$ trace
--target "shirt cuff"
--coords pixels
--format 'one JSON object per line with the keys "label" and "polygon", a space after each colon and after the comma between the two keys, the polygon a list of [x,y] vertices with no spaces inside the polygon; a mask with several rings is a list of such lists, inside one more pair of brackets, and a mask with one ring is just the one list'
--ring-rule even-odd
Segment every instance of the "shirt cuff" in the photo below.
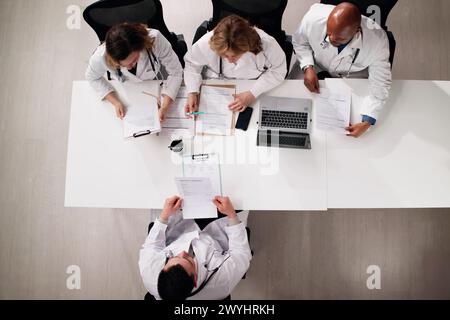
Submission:
{"label": "shirt cuff", "polygon": [[375,125],[377,120],[369,116],[365,115],[363,115],[362,118],[362,122],[367,122],[371,124],[372,126]]}
{"label": "shirt cuff", "polygon": [[160,217],[158,217],[157,220],[161,223],[167,225],[168,225],[168,220],[165,220]]}
{"label": "shirt cuff", "polygon": [[232,218],[228,218],[228,226],[233,226],[238,224],[242,222],[240,221],[238,216]]}

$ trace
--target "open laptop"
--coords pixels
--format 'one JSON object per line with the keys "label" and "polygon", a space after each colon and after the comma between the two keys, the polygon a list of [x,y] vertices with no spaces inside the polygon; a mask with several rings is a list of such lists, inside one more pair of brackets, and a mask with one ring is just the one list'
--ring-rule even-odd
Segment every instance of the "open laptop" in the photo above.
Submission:
{"label": "open laptop", "polygon": [[286,98],[263,96],[260,101],[260,112],[259,116],[257,145],[260,146],[286,148],[311,149],[311,143],[310,136],[312,121],[312,100],[296,98]]}

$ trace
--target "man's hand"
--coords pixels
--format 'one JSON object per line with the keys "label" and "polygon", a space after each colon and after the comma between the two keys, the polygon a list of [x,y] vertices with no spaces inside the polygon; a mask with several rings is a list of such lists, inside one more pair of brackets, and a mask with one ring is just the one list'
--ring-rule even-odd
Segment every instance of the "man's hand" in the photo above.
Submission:
{"label": "man's hand", "polygon": [[310,92],[319,94],[320,92],[319,80],[315,71],[313,67],[308,67],[305,71],[304,79],[304,83],[307,88],[308,88]]}
{"label": "man's hand", "polygon": [[224,197],[216,196],[213,201],[214,205],[218,208],[219,212],[220,212],[228,216],[228,218],[234,218],[237,216],[234,208],[229,198],[228,197]]}
{"label": "man's hand", "polygon": [[[186,114],[198,111],[198,93],[189,93],[187,103],[185,107],[185,112]],[[191,117],[190,115],[189,118]]]}
{"label": "man's hand", "polygon": [[232,96],[236,99],[228,106],[230,110],[238,112],[243,112],[247,107],[253,103],[256,99],[253,94],[249,91],[245,91],[247,92],[240,93]]}
{"label": "man's hand", "polygon": [[119,104],[114,105],[116,113],[116,115],[119,119],[123,120],[123,119],[125,115],[125,108],[122,103],[117,103]]}
{"label": "man's hand", "polygon": [[371,126],[371,124],[367,122],[362,122],[355,125],[351,125],[345,129],[350,133],[346,135],[348,136],[352,136],[351,137],[357,138],[364,134]]}
{"label": "man's hand", "polygon": [[173,196],[165,200],[165,202],[164,207],[160,215],[160,219],[167,221],[171,215],[175,214],[181,207],[182,203],[182,199],[177,196]]}

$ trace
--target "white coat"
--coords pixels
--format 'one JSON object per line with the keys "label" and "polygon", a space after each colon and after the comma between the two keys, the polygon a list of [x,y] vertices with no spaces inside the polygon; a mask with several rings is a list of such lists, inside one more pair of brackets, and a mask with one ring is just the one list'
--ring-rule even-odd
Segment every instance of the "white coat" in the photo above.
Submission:
{"label": "white coat", "polygon": [[153,61],[156,73],[154,72],[146,50],[141,51],[137,66],[136,76],[129,72],[127,68],[121,67],[121,71],[123,75],[120,79],[117,71],[108,66],[105,59],[105,44],[100,45],[89,60],[89,64],[87,68],[85,76],[91,85],[98,93],[101,99],[104,99],[106,95],[114,91],[113,86],[104,78],[107,71],[111,72],[111,77],[123,81],[128,81],[140,82],[146,80],[152,80],[157,79],[162,80],[162,66],[168,75],[161,93],[168,96],[174,101],[182,82],[183,70],[177,56],[173,50],[168,40],[157,30],[149,29],[149,36],[155,39],[154,46],[152,51],[156,59],[155,62],[150,52],[150,57]]}
{"label": "white coat", "polygon": [[[294,48],[299,60],[301,68],[310,65],[314,65],[318,71],[327,71],[334,77],[347,77],[350,69],[350,77],[360,77],[363,73],[367,78],[367,71],[370,87],[370,95],[366,98],[360,114],[377,119],[388,98],[392,80],[391,67],[389,60],[389,44],[386,32],[370,19],[363,15],[361,24],[362,32],[358,33],[339,55],[338,49],[325,41],[327,34],[327,23],[328,17],[334,8],[332,5],[314,4],[304,17],[298,30],[293,37]],[[360,51],[354,64],[351,65],[358,48]]]}
{"label": "white coat", "polygon": [[[269,91],[282,83],[286,75],[287,71],[286,57],[284,52],[275,39],[260,29],[256,28],[255,29],[261,38],[263,50],[256,55],[250,52],[245,53],[235,64],[231,63],[226,59],[222,57],[223,69],[223,77],[226,79],[232,79],[249,80],[258,79],[250,90],[255,97],[259,96],[263,93]],[[189,93],[198,92],[202,83],[202,72],[205,66],[206,70],[204,75],[206,79],[219,79],[220,69],[220,56],[210,48],[209,42],[215,31],[211,31],[206,34],[194,44],[185,57],[185,65],[184,76],[187,89]]]}
{"label": "white coat", "polygon": [[150,294],[160,301],[157,286],[158,277],[165,264],[166,255],[169,251],[175,256],[184,251],[188,252],[191,244],[193,249],[197,263],[197,288],[203,283],[216,267],[220,267],[202,290],[187,300],[220,300],[228,296],[239,282],[247,271],[252,257],[245,228],[247,222],[248,212],[237,213],[241,223],[231,226],[227,225],[227,218],[221,218],[211,223],[201,232],[194,220],[183,220],[181,212],[170,217],[168,226],[156,220],[140,252],[139,266],[144,285]]}

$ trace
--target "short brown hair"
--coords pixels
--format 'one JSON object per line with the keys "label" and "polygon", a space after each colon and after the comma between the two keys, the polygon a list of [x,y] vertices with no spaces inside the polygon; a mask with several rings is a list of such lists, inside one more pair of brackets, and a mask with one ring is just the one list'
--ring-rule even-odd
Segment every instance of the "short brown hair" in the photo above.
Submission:
{"label": "short brown hair", "polygon": [[248,52],[254,53],[255,55],[262,51],[262,42],[260,37],[254,27],[252,27],[248,21],[236,15],[233,15],[226,17],[220,21],[214,30],[214,33],[209,42],[211,49],[220,55],[222,55],[229,50],[237,54],[242,54]]}
{"label": "short brown hair", "polygon": [[107,32],[105,41],[106,53],[106,61],[109,66],[115,69],[120,67],[120,61],[125,60],[132,52],[139,51],[146,49],[152,50],[154,43],[154,39],[150,37],[146,25],[137,23],[123,23],[114,26]]}

